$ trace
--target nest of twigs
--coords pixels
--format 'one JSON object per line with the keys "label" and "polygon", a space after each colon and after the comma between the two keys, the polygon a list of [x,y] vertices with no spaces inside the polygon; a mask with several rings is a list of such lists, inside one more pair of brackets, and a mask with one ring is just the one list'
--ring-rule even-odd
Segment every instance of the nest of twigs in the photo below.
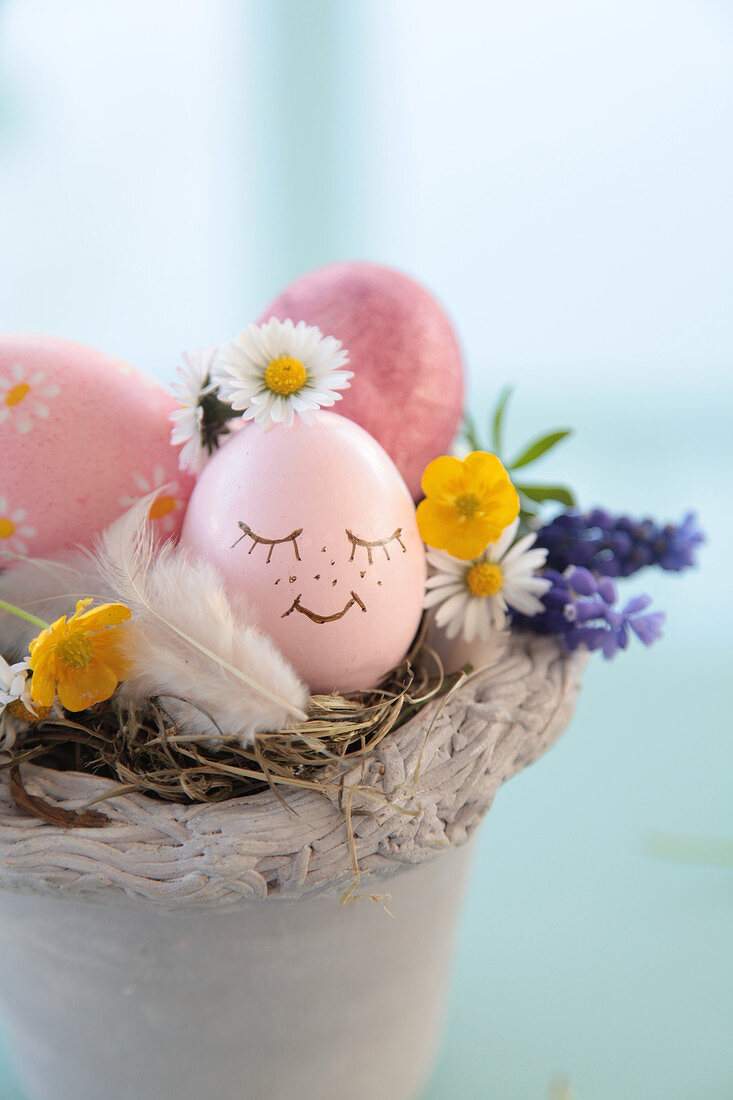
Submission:
{"label": "nest of twigs", "polygon": [[[286,788],[306,788],[324,793],[338,789],[342,775],[433,699],[447,693],[459,677],[445,675],[436,658],[432,675],[426,669],[426,655],[419,642],[405,661],[388,675],[378,689],[345,695],[311,696],[306,720],[290,729],[258,734],[248,748],[220,738],[205,739],[180,730],[168,712],[164,697],[153,698],[144,709],[133,709],[114,698],[76,716],[56,711],[24,732],[0,767],[10,768],[14,798],[27,810],[50,820],[43,806],[24,791],[19,768],[30,760],[49,768],[84,772],[113,780],[116,786],[99,798],[135,791],[156,798],[184,803],[210,803],[257,793],[269,788],[282,800]],[[56,824],[82,824],[72,816]]]}

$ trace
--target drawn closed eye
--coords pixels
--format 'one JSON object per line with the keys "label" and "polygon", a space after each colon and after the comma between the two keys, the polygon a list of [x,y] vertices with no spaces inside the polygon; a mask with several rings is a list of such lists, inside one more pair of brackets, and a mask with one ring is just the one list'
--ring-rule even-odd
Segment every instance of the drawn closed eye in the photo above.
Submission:
{"label": "drawn closed eye", "polygon": [[407,550],[402,540],[402,528],[397,528],[392,535],[386,537],[378,540],[369,540],[363,539],[357,536],[350,530],[346,528],[346,535],[352,547],[349,562],[355,561],[354,560],[357,547],[362,547],[367,550],[368,564],[373,564],[373,550],[380,547],[384,552],[387,559],[391,561],[388,547],[393,541],[397,541],[401,547],[404,554]]}
{"label": "drawn closed eye", "polygon": [[297,528],[285,537],[272,539],[256,534],[244,521],[239,521],[238,526],[242,533],[229,549],[234,549],[241,541],[247,538],[252,539],[252,543],[247,554],[251,554],[258,544],[267,545],[269,548],[266,560],[266,564],[270,563],[274,546],[292,542],[296,560],[301,561],[297,540],[304,528]]}

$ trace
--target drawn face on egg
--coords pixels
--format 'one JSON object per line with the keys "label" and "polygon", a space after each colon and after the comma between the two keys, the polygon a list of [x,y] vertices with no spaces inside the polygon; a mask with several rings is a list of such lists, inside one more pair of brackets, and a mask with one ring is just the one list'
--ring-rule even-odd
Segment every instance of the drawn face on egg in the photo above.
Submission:
{"label": "drawn face on egg", "polygon": [[425,552],[416,526],[414,505],[400,475],[382,448],[357,425],[331,412],[318,412],[312,426],[299,421],[288,430],[278,426],[267,432],[249,425],[227,442],[207,466],[196,485],[184,525],[182,543],[217,566],[231,595],[243,598],[271,637],[314,692],[347,691],[372,687],[405,656],[420,622],[425,583]]}
{"label": "drawn face on egg", "polygon": [[[383,538],[374,540],[361,538],[348,528],[344,532],[351,547],[349,563],[355,562],[357,548],[363,548],[367,555],[367,565],[371,567],[374,563],[374,551],[381,548],[387,561],[391,561],[389,546],[397,541],[403,553],[407,553],[407,548],[402,540],[402,528],[398,526],[392,534]],[[274,539],[264,537],[256,533],[244,521],[239,521],[238,526],[243,532],[231,548],[236,548],[243,539],[251,540],[250,554],[260,544],[269,547],[265,563],[270,565],[274,546],[292,542],[296,561],[302,564],[302,560],[297,541],[303,536],[303,527],[296,528],[287,537]],[[313,622],[321,625],[339,620],[354,606],[358,606],[364,614],[368,610],[356,591],[351,590],[349,597],[341,611],[324,614],[307,607],[302,601],[302,593],[298,593],[290,607],[281,615],[285,618],[294,612],[303,614]],[[297,585],[298,579],[297,574],[288,578],[289,583]],[[324,574],[318,573],[313,576],[313,581],[321,581]],[[338,576],[331,579],[331,587],[335,588],[338,583]],[[359,571],[360,579],[366,577],[367,569]],[[322,546],[321,553],[328,554],[328,546]],[[333,559],[330,563],[332,572],[337,563]],[[278,585],[283,578],[279,577],[273,584]],[[384,582],[378,579],[375,584],[382,586]],[[305,580],[300,586],[305,587]]]}

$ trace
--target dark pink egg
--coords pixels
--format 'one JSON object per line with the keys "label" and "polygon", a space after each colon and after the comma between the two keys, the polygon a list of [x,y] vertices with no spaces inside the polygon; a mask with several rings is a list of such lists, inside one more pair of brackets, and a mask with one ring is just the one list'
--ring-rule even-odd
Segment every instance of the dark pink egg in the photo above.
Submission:
{"label": "dark pink egg", "polygon": [[378,441],[394,461],[415,499],[419,499],[421,475],[432,458],[448,452],[458,428],[463,402],[463,365],[457,339],[442,306],[422,287],[400,272],[365,262],[349,262],[323,267],[298,278],[262,313],[261,322],[273,317],[306,322],[339,339],[349,353],[349,367],[355,375],[335,410],[356,422]]}

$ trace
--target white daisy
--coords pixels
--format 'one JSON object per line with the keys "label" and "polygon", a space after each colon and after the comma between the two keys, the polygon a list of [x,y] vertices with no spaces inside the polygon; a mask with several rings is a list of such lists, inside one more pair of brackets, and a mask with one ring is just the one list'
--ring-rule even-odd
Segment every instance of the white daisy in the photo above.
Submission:
{"label": "white daisy", "polygon": [[0,751],[11,749],[16,740],[19,730],[26,725],[22,718],[14,716],[10,709],[10,704],[19,703],[31,716],[36,714],[30,694],[29,681],[29,665],[24,661],[10,666],[0,654]]}
{"label": "white daisy", "polygon": [[183,506],[183,498],[179,481],[166,479],[166,473],[162,465],[156,465],[151,476],[136,474],[133,480],[139,495],[122,495],[118,498],[120,506],[126,509],[137,503],[140,499],[156,490],[161,490],[151,504],[148,515],[158,530],[167,535],[173,533],[176,527],[177,514]]}
{"label": "white daisy", "polygon": [[15,701],[20,701],[26,706],[31,703],[28,680],[29,666],[25,661],[10,665],[0,654],[0,711]]}
{"label": "white daisy", "polygon": [[464,561],[453,557],[444,551],[428,550],[427,558],[433,572],[427,581],[426,608],[436,607],[435,624],[445,629],[447,637],[455,638],[462,629],[465,640],[470,643],[476,636],[486,641],[493,629],[501,629],[506,625],[508,608],[530,616],[537,614],[543,607],[539,597],[549,589],[550,581],[533,574],[546,562],[546,549],[530,549],[536,538],[535,534],[526,535],[512,545],[519,523],[518,518],[504,530],[497,541],[489,545],[480,557],[472,561]]}
{"label": "white daisy", "polygon": [[24,508],[13,509],[5,495],[0,495],[0,557],[7,553],[12,554],[26,555],[30,551],[26,540],[36,537],[37,529],[25,523],[27,514]]}
{"label": "white daisy", "polygon": [[348,387],[353,372],[341,369],[349,358],[340,341],[331,336],[324,337],[319,328],[288,319],[282,322],[274,318],[260,326],[252,325],[245,329],[222,350],[217,360],[217,378],[222,399],[228,401],[234,410],[241,411],[244,420],[254,420],[266,429],[279,422],[290,427],[296,413],[308,421],[310,412],[323,406],[330,407],[342,398],[338,391]]}
{"label": "white daisy", "polygon": [[44,420],[50,416],[50,408],[47,402],[58,395],[60,391],[56,384],[46,382],[46,372],[40,371],[31,372],[19,363],[13,363],[9,369],[9,374],[0,378],[0,424],[8,421],[15,426],[19,434],[26,434],[32,430],[34,417]]}
{"label": "white daisy", "polygon": [[196,475],[201,472],[210,454],[203,431],[204,417],[203,399],[216,391],[216,385],[211,378],[217,349],[214,345],[199,351],[193,355],[183,354],[186,366],[177,368],[181,381],[172,387],[181,403],[181,408],[172,413],[170,418],[174,425],[171,434],[171,443],[182,448],[179,455],[179,467]]}

